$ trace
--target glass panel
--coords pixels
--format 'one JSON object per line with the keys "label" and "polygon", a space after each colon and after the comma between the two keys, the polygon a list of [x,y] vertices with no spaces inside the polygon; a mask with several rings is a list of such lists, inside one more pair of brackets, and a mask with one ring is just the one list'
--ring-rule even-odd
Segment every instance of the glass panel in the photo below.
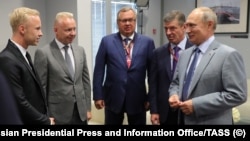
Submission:
{"label": "glass panel", "polygon": [[95,56],[97,52],[100,41],[103,36],[106,35],[106,12],[105,8],[106,2],[103,0],[92,0],[92,9],[91,7],[92,15],[92,42],[93,60],[93,65],[95,62]]}

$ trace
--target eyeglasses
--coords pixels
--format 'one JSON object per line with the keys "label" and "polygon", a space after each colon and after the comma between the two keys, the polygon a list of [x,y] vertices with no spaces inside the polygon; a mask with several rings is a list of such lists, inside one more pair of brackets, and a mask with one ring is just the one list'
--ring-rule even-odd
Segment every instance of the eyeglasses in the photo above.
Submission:
{"label": "eyeglasses", "polygon": [[131,23],[137,20],[133,19],[119,19],[119,21],[123,23],[127,23],[127,22]]}

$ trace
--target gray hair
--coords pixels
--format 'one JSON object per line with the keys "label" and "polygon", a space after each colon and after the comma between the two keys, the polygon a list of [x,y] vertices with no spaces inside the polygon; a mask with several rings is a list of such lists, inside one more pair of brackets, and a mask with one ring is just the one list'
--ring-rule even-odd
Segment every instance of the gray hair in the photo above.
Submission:
{"label": "gray hair", "polygon": [[137,15],[136,12],[133,8],[129,7],[124,7],[120,9],[117,14],[117,21],[121,20],[120,19],[119,17],[121,12],[126,12],[131,10],[131,12],[132,10],[134,14],[134,18],[135,20]]}
{"label": "gray hair", "polygon": [[181,12],[177,10],[174,10],[170,12],[165,14],[164,18],[163,19],[163,20],[165,23],[170,22],[176,19],[178,21],[179,25],[184,25],[184,24],[186,20],[185,15]]}
{"label": "gray hair", "polygon": [[210,8],[208,7],[198,7],[200,8],[196,8],[199,9],[202,13],[202,21],[204,22],[213,21],[214,22],[214,26],[213,29],[215,30],[216,29],[217,21],[217,16],[214,11]]}
{"label": "gray hair", "polygon": [[74,18],[74,17],[73,13],[67,12],[58,12],[60,13],[56,13],[58,14],[56,15],[54,24],[59,23],[61,19],[66,18]]}

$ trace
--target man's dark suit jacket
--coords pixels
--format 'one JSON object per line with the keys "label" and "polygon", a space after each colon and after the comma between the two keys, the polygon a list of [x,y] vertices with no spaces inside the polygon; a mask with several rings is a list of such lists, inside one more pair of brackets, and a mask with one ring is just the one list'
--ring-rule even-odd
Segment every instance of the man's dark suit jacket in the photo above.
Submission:
{"label": "man's dark suit jacket", "polygon": [[15,101],[14,96],[11,91],[9,84],[3,73],[0,71],[0,106],[1,107],[0,112],[1,113],[0,120],[0,125],[4,125],[2,124],[9,125],[18,125],[22,124],[21,117],[20,119],[20,114]]}
{"label": "man's dark suit jacket", "polygon": [[9,40],[7,45],[5,49],[0,53],[0,68],[9,80],[11,89],[12,89],[16,99],[17,103],[17,105],[21,114],[21,117],[24,124],[50,124],[50,121],[48,115],[48,110],[45,93],[44,92],[41,86],[39,78],[37,77],[17,47],[13,42]]}
{"label": "man's dark suit jacket", "polygon": [[[165,123],[169,112],[170,108],[168,100],[169,96],[168,90],[171,82],[172,81],[171,62],[171,57],[170,59],[171,54],[169,50],[170,44],[171,43],[167,43],[160,47],[155,49],[154,52],[152,61],[151,66],[151,76],[149,82],[150,89],[149,90],[150,111],[150,113],[158,113],[160,116],[160,121],[161,123]],[[191,47],[192,43],[187,40],[186,44],[185,49]]]}

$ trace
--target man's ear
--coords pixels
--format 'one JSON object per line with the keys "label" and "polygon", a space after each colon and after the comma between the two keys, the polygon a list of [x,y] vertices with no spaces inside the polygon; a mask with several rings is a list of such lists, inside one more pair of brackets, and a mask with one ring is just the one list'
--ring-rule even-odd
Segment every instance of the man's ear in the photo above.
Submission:
{"label": "man's ear", "polygon": [[24,25],[19,25],[18,27],[18,31],[19,31],[21,35],[24,35],[25,29]]}

